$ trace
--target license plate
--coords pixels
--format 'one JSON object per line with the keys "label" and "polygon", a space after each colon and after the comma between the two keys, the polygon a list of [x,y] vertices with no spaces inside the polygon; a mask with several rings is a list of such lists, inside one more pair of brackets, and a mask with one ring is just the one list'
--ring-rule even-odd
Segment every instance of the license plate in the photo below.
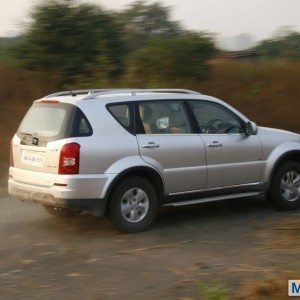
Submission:
{"label": "license plate", "polygon": [[23,150],[22,155],[22,163],[25,164],[35,166],[43,166],[44,161],[45,157],[45,153],[44,152],[40,152]]}

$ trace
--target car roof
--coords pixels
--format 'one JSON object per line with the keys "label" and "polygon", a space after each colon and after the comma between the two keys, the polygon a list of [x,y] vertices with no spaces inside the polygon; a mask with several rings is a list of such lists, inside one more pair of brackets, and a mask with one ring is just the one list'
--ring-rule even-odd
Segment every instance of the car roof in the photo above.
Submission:
{"label": "car roof", "polygon": [[152,100],[181,98],[190,99],[206,99],[212,100],[212,97],[201,94],[195,91],[182,89],[93,89],[91,90],[87,90],[65,91],[52,94],[46,96],[40,99],[36,100],[36,102],[54,101],[69,103],[77,105],[79,102],[87,100],[101,100],[107,103],[110,102],[127,102],[141,100]]}
{"label": "car roof", "polygon": [[201,94],[195,91],[182,89],[94,89],[90,90],[64,91],[48,95],[34,102],[56,102],[69,103],[80,107],[86,103],[96,102],[100,101],[104,104],[137,101],[145,101],[168,100],[180,99],[185,100],[204,100],[214,102],[223,105],[232,111],[245,121],[249,121],[249,119],[240,112],[225,102],[217,98],[210,96]]}

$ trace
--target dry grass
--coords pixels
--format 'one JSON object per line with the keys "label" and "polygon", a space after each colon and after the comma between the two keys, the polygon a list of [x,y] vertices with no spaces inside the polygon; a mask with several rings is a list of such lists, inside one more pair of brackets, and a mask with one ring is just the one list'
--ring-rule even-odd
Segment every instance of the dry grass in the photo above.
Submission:
{"label": "dry grass", "polygon": [[227,61],[215,64],[212,79],[206,82],[201,83],[198,88],[205,93],[219,97],[227,101],[241,111],[251,119],[261,125],[275,127],[300,132],[300,124],[298,115],[300,108],[300,61],[296,62],[272,61],[267,62],[257,61],[249,61],[243,62]]}
{"label": "dry grass", "polygon": [[[275,61],[271,62],[251,61],[218,61],[213,64],[213,75],[210,80],[194,85],[188,83],[183,83],[181,87],[193,88],[207,94],[219,97],[227,101],[260,125],[276,127],[300,132],[300,126],[298,114],[300,110],[300,90],[299,86],[300,78],[300,62],[293,62]],[[1,156],[0,163],[1,173],[5,174],[8,165],[7,161],[8,155],[9,142],[21,119],[33,100],[38,98],[50,92],[61,89],[53,81],[40,75],[28,73],[17,69],[4,63],[0,63],[0,112]]]}
{"label": "dry grass", "polygon": [[238,293],[239,295],[235,298],[238,299],[256,300],[277,299],[275,300],[287,299],[287,280],[279,279],[267,279],[258,281],[258,280],[249,281],[242,287],[242,291]]}

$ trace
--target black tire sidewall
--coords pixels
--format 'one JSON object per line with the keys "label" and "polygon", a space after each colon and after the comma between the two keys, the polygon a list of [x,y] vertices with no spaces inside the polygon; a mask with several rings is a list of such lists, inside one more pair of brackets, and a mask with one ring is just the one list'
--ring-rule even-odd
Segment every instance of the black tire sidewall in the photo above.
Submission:
{"label": "black tire sidewall", "polygon": [[299,208],[300,206],[300,196],[297,200],[293,201],[288,201],[282,196],[280,188],[281,181],[284,175],[290,171],[295,171],[299,173],[300,175],[300,163],[293,161],[286,161],[281,164],[274,175],[268,195],[267,195],[269,200],[274,207],[279,210],[294,210]]}
{"label": "black tire sidewall", "polygon": [[[110,201],[110,214],[114,223],[118,230],[122,232],[129,233],[138,232],[143,230],[150,226],[154,219],[156,214],[158,204],[156,191],[153,186],[149,181],[142,177],[138,176],[131,176],[120,181],[115,188],[112,194]],[[141,221],[134,223],[128,221],[124,217],[121,211],[121,202],[126,192],[133,188],[140,188],[145,191],[149,199],[149,208],[147,213],[145,217]]]}

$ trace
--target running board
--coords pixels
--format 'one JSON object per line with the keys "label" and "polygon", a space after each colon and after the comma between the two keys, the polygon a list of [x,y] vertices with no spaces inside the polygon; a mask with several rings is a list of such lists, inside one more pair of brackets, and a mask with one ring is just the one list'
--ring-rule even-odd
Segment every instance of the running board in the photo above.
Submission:
{"label": "running board", "polygon": [[198,199],[188,200],[184,201],[176,202],[165,204],[162,206],[174,206],[172,207],[191,205],[203,203],[218,201],[222,200],[239,198],[255,196],[262,194],[263,193],[257,192],[248,192],[246,193],[242,193],[226,195],[219,196],[209,197]]}

